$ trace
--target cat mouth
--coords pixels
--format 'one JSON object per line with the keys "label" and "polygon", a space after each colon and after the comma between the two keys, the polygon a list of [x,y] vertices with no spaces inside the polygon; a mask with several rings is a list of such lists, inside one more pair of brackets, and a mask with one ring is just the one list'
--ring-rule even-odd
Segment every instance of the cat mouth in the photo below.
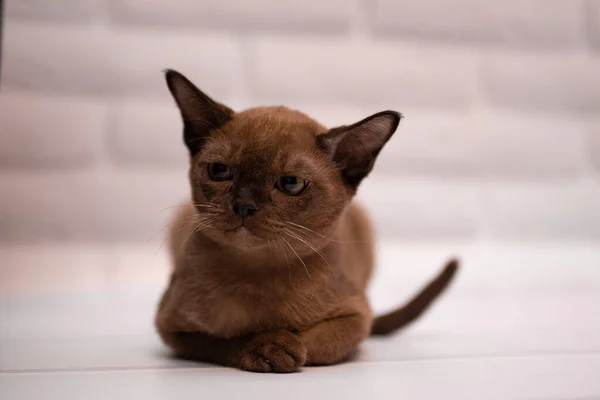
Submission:
{"label": "cat mouth", "polygon": [[237,236],[252,236],[260,238],[262,238],[261,236],[256,233],[247,226],[247,224],[242,223],[230,229],[226,229],[225,232],[236,235]]}
{"label": "cat mouth", "polygon": [[252,237],[262,239],[267,239],[259,234],[256,229],[253,229],[243,222],[238,225],[234,226],[233,228],[225,229],[225,233],[236,236],[241,237]]}
{"label": "cat mouth", "polygon": [[233,233],[237,232],[248,231],[247,227],[243,224],[241,224],[229,229],[224,230],[226,231],[225,232]]}

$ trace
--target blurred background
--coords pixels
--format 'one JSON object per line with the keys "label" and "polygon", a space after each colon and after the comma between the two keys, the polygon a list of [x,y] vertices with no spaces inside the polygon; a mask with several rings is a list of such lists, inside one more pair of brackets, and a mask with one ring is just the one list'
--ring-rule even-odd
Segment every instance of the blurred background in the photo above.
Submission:
{"label": "blurred background", "polygon": [[[338,0],[297,2],[289,0],[232,1],[156,0],[5,0],[0,105],[0,241],[6,246],[46,249],[51,245],[147,245],[159,248],[172,208],[189,195],[186,178],[187,158],[178,114],[161,75],[165,67],[178,69],[214,98],[238,110],[251,106],[284,104],[302,110],[328,126],[351,123],[382,109],[396,109],[406,115],[396,135],[384,150],[373,173],[359,193],[376,220],[380,239],[400,243],[435,244],[441,242],[488,243],[598,244],[600,236],[600,0],[538,0],[491,2],[468,0]],[[4,287],[21,273],[10,267],[23,262],[11,259],[3,262]]]}
{"label": "blurred background", "polygon": [[[187,159],[179,114],[165,86],[162,69],[174,67],[212,97],[237,110],[253,106],[283,104],[300,110],[329,126],[353,123],[379,110],[396,109],[406,116],[358,194],[374,217],[379,236],[379,271],[371,290],[376,311],[396,305],[419,287],[453,254],[462,258],[464,267],[450,293],[391,350],[371,344],[370,358],[482,357],[527,354],[576,354],[600,352],[600,134],[600,0],[302,0],[168,0],[4,0],[0,90],[0,361],[0,370],[153,367],[169,361],[156,359],[147,347],[159,347],[152,331],[152,313],[170,269],[163,245],[164,229],[177,205],[188,196]],[[540,358],[538,391],[549,390],[548,398],[558,398],[560,383],[566,398],[592,398],[600,392],[585,392],[585,376],[600,364],[596,356],[592,364]],[[527,380],[529,367],[488,369],[489,363],[475,370],[495,381],[498,376]],[[552,369],[576,364],[569,376]],[[63,342],[48,342],[47,337],[70,338]],[[464,377],[443,381],[458,386]],[[447,387],[427,384],[420,386],[432,390]],[[503,385],[501,391],[527,386]]]}

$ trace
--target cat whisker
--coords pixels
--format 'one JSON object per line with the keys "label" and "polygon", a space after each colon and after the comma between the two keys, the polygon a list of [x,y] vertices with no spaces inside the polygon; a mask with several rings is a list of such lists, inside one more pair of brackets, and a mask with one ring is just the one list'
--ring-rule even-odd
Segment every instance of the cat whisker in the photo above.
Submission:
{"label": "cat whisker", "polygon": [[367,241],[340,241],[324,236],[313,230],[305,226],[291,222],[292,221],[284,221],[284,223],[289,225],[287,227],[292,229],[297,232],[302,232],[299,228],[300,228],[308,232],[308,233],[304,232],[304,234],[308,234],[309,233],[324,239],[334,243],[342,244],[363,243],[367,243]]}
{"label": "cat whisker", "polygon": [[[176,232],[179,232],[190,227],[191,224],[197,223],[201,224],[207,221],[209,219],[204,215],[209,215],[209,213],[204,213],[200,214],[195,214],[183,222],[182,227],[176,230]],[[182,221],[174,221],[174,222],[167,224],[152,236],[149,240],[150,240],[165,229],[173,225],[182,223]],[[167,239],[166,237],[162,240],[160,245],[154,254],[153,261],[164,245]],[[183,243],[181,248],[183,249],[190,237],[194,234],[197,227],[195,227]],[[195,221],[200,217],[200,221]]]}
{"label": "cat whisker", "polygon": [[[289,221],[283,221],[283,223],[276,221],[272,220],[268,220],[276,230],[280,230],[284,231],[286,230],[290,230],[297,234],[304,235],[311,238],[311,234],[322,238],[331,242],[342,243],[356,243],[354,242],[342,242],[334,240],[335,239],[328,238],[314,231],[309,228],[293,223]],[[298,229],[296,226],[303,228],[304,230]]]}
{"label": "cat whisker", "polygon": [[[216,204],[212,203],[193,203],[192,205],[197,207],[201,207],[214,209],[218,209],[220,206]],[[165,211],[177,208],[184,208],[189,207],[189,204],[181,204],[183,205],[178,205],[167,207],[164,208],[156,212],[156,214],[159,214]]]}
{"label": "cat whisker", "polygon": [[[149,241],[153,239],[156,236],[167,228],[174,225],[179,224],[183,221],[179,221],[176,220],[171,222],[164,225],[163,227],[153,234],[152,234],[148,240]],[[195,215],[193,217],[189,218],[185,221],[186,225],[182,228],[177,230],[177,232],[181,231],[183,229],[188,226],[190,222],[193,222]]]}
{"label": "cat whisker", "polygon": [[179,205],[175,206],[172,206],[163,208],[156,212],[156,214],[159,214],[165,211],[170,210],[176,208],[183,208],[189,206],[187,205]]}
{"label": "cat whisker", "polygon": [[175,232],[180,232],[185,229],[189,228],[192,224],[196,223],[200,224],[205,222],[210,221],[210,217],[217,215],[213,213],[207,212],[208,213],[196,214],[186,220],[184,226],[183,226]]}
{"label": "cat whisker", "polygon": [[312,281],[312,279],[308,269],[305,263],[302,259],[294,249],[290,243],[285,238],[281,237],[281,238],[284,242],[292,251],[301,262],[310,280]]}
{"label": "cat whisker", "polygon": [[336,242],[339,243],[337,240],[327,237],[305,226],[289,221],[285,221],[285,225],[286,224],[288,228],[294,229],[296,231],[305,232],[305,234],[311,234],[332,242]]}
{"label": "cat whisker", "polygon": [[288,278],[290,285],[292,281],[291,274],[291,269],[290,267],[288,258],[285,250],[286,250],[281,239],[281,237],[277,237],[277,241],[276,242],[279,248],[281,249],[285,259],[287,268],[288,268]]}
{"label": "cat whisker", "polygon": [[154,262],[157,255],[159,253],[167,239],[165,236],[162,241],[160,245],[156,251],[155,252],[152,259],[152,263]]}
{"label": "cat whisker", "polygon": [[197,233],[203,230],[210,228],[214,228],[214,226],[209,223],[203,223],[205,224],[200,224],[194,227],[192,231],[186,238],[183,242],[181,246],[182,251],[184,247],[186,247],[190,239]]}
{"label": "cat whisker", "polygon": [[[193,215],[186,220],[184,226],[175,232],[179,232],[184,229],[188,228],[190,222],[194,222],[198,216],[216,216],[221,215],[221,213],[213,210],[208,211],[203,213],[198,213]],[[149,241],[162,232],[167,228],[174,225],[183,223],[179,220],[175,220],[165,225],[156,232],[149,237],[148,240]],[[182,207],[186,207],[184,206],[174,206],[169,208]]]}
{"label": "cat whisker", "polygon": [[194,203],[193,205],[197,207],[213,208],[214,209],[220,208],[220,205],[214,203],[210,203],[207,202],[203,203]]}
{"label": "cat whisker", "polygon": [[307,241],[302,238],[298,235],[293,232],[289,231],[286,230],[285,233],[289,236],[303,243],[323,259],[323,260],[327,265],[330,271],[333,273],[333,269],[332,269],[331,265],[323,253],[323,252],[317,249],[311,244]]}
{"label": "cat whisker", "polygon": [[202,218],[198,221],[186,238],[182,243],[180,251],[181,250],[186,247],[190,239],[197,233],[205,229],[210,228],[215,228],[214,222],[209,217],[202,214],[199,214]]}
{"label": "cat whisker", "polygon": [[157,231],[148,238],[147,241],[151,241],[153,239],[158,235],[163,232],[166,228],[176,223],[174,222],[170,223],[169,223],[164,226]]}
{"label": "cat whisker", "polygon": [[[150,241],[151,240],[165,229],[170,226],[171,226],[181,222],[179,221],[174,221],[174,222],[167,224],[157,232],[151,236],[148,240]],[[158,248],[155,252],[152,259],[153,263],[157,255],[160,251],[164,245],[168,237],[164,237],[160,244]],[[177,232],[178,232],[184,229],[194,222],[195,218],[195,216],[194,216],[184,221],[185,226],[177,230]]]}

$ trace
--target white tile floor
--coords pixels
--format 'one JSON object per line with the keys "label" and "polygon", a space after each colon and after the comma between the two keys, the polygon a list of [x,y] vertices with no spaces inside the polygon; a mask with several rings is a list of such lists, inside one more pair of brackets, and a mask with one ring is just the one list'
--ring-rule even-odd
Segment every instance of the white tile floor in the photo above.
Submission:
{"label": "white tile floor", "polygon": [[171,359],[153,332],[151,317],[167,271],[165,255],[145,246],[102,248],[91,246],[0,247],[0,399],[169,399],[184,395],[202,398],[297,399],[315,398],[508,399],[600,399],[600,249],[592,245],[560,245],[504,246],[484,244],[392,245],[382,245],[381,268],[371,292],[376,311],[398,304],[427,280],[450,254],[461,254],[465,265],[451,291],[421,320],[395,337],[367,341],[355,362],[333,367],[309,368],[294,375],[262,375]]}

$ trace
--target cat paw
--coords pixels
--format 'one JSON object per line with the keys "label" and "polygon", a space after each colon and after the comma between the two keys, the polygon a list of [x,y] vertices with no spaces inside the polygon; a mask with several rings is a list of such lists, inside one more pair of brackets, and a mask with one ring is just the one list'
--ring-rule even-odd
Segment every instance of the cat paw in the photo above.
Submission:
{"label": "cat paw", "polygon": [[298,336],[288,331],[278,331],[260,334],[250,342],[245,352],[241,358],[241,368],[248,371],[259,372],[268,372],[285,373],[296,372],[306,363],[307,355],[307,348],[301,341]]}

